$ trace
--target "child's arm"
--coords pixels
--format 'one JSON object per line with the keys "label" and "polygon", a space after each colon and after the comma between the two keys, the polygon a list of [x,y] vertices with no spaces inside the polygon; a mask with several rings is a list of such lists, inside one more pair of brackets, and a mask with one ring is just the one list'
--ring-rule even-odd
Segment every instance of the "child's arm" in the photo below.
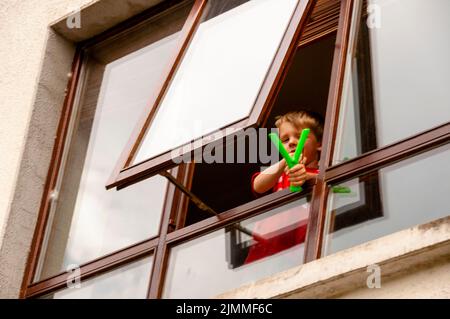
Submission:
{"label": "child's arm", "polygon": [[260,194],[264,193],[273,188],[278,181],[279,178],[285,170],[287,166],[286,162],[283,158],[280,162],[274,164],[266,169],[260,174],[255,177],[253,184],[253,189],[256,193],[260,193]]}

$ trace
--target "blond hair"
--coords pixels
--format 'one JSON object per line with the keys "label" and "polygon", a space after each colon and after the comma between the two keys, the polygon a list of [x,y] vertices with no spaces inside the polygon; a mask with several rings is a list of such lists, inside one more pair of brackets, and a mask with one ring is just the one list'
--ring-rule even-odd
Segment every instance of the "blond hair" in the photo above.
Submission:
{"label": "blond hair", "polygon": [[276,119],[275,126],[280,129],[281,123],[288,122],[295,126],[298,129],[309,128],[314,134],[318,141],[318,142],[322,142],[323,130],[323,121],[319,115],[311,112],[303,111],[293,111],[295,112],[290,112],[280,116],[275,117],[275,121]]}

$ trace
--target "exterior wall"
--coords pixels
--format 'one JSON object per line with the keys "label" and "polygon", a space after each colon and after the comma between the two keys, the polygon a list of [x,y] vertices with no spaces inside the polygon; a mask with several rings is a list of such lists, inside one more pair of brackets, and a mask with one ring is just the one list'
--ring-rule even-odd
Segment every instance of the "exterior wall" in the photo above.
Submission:
{"label": "exterior wall", "polygon": [[372,298],[427,298],[443,298],[450,299],[450,262],[447,260],[432,264],[424,268],[418,269],[414,272],[381,283],[381,288],[377,289],[360,288],[350,292],[335,297],[338,298],[365,298],[363,299]]}
{"label": "exterior wall", "polygon": [[[69,3],[75,2],[67,0],[27,1],[17,1],[9,0],[0,4],[0,37],[2,41],[0,48],[0,72],[1,76],[0,95],[1,106],[0,111],[0,144],[2,163],[0,170],[0,258],[0,297],[18,297],[19,290],[39,208],[40,199],[50,160],[58,118],[63,102],[63,96],[74,51],[73,45],[47,28],[50,22],[70,11]],[[52,51],[63,54],[45,54]]]}

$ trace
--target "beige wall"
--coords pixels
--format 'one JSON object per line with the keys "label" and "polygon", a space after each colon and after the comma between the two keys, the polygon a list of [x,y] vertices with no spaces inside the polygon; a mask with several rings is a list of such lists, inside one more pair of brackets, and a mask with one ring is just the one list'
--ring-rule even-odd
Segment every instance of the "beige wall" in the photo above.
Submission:
{"label": "beige wall", "polygon": [[352,298],[356,299],[363,298],[384,298],[388,299],[393,298],[422,298],[426,299],[435,298],[443,298],[450,299],[450,262],[448,259],[439,261],[418,269],[405,275],[390,279],[382,280],[380,288],[374,288],[370,289],[366,287],[356,289],[334,297],[347,299]]}
{"label": "beige wall", "polygon": [[[90,0],[73,1],[69,0],[29,0],[25,1],[13,0],[3,0],[0,5],[0,37],[2,41],[0,48],[0,100],[0,150],[2,164],[0,168],[0,245],[5,231],[5,223],[8,217],[17,178],[19,166],[25,143],[42,64],[48,33],[48,26],[53,21],[69,12],[78,5],[89,2]],[[45,176],[44,172],[36,172],[42,180]]]}
{"label": "beige wall", "polygon": [[[71,11],[75,6],[89,1],[48,0],[44,1],[32,0],[23,1],[7,0],[0,3],[0,37],[2,41],[0,49],[0,141],[1,166],[0,173],[0,297],[17,297],[36,220],[42,188],[45,180],[53,143],[53,139],[64,96],[63,96],[73,54],[73,45],[47,28],[51,22]],[[51,55],[50,51],[61,53]]]}

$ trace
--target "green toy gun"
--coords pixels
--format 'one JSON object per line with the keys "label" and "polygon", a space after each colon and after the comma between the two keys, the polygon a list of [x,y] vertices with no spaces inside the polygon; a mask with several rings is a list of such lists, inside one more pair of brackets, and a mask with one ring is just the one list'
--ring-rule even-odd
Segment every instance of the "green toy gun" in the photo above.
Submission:
{"label": "green toy gun", "polygon": [[[302,153],[305,143],[310,132],[310,129],[303,129],[300,136],[300,139],[293,157],[292,158],[287,151],[276,133],[270,133],[269,137],[285,160],[289,168],[291,168],[298,164],[300,156]],[[350,194],[351,190],[348,186],[333,186],[332,189],[333,193]],[[290,186],[290,190],[293,192],[301,192],[303,187],[298,186]]]}
{"label": "green toy gun", "polygon": [[[303,129],[300,136],[299,143],[298,143],[293,157],[291,157],[276,133],[269,133],[269,137],[285,160],[289,168],[293,168],[294,166],[298,164],[300,157],[304,148],[305,143],[310,132],[310,129]],[[297,186],[292,186],[291,184],[290,189],[293,192],[301,192],[303,187]]]}

